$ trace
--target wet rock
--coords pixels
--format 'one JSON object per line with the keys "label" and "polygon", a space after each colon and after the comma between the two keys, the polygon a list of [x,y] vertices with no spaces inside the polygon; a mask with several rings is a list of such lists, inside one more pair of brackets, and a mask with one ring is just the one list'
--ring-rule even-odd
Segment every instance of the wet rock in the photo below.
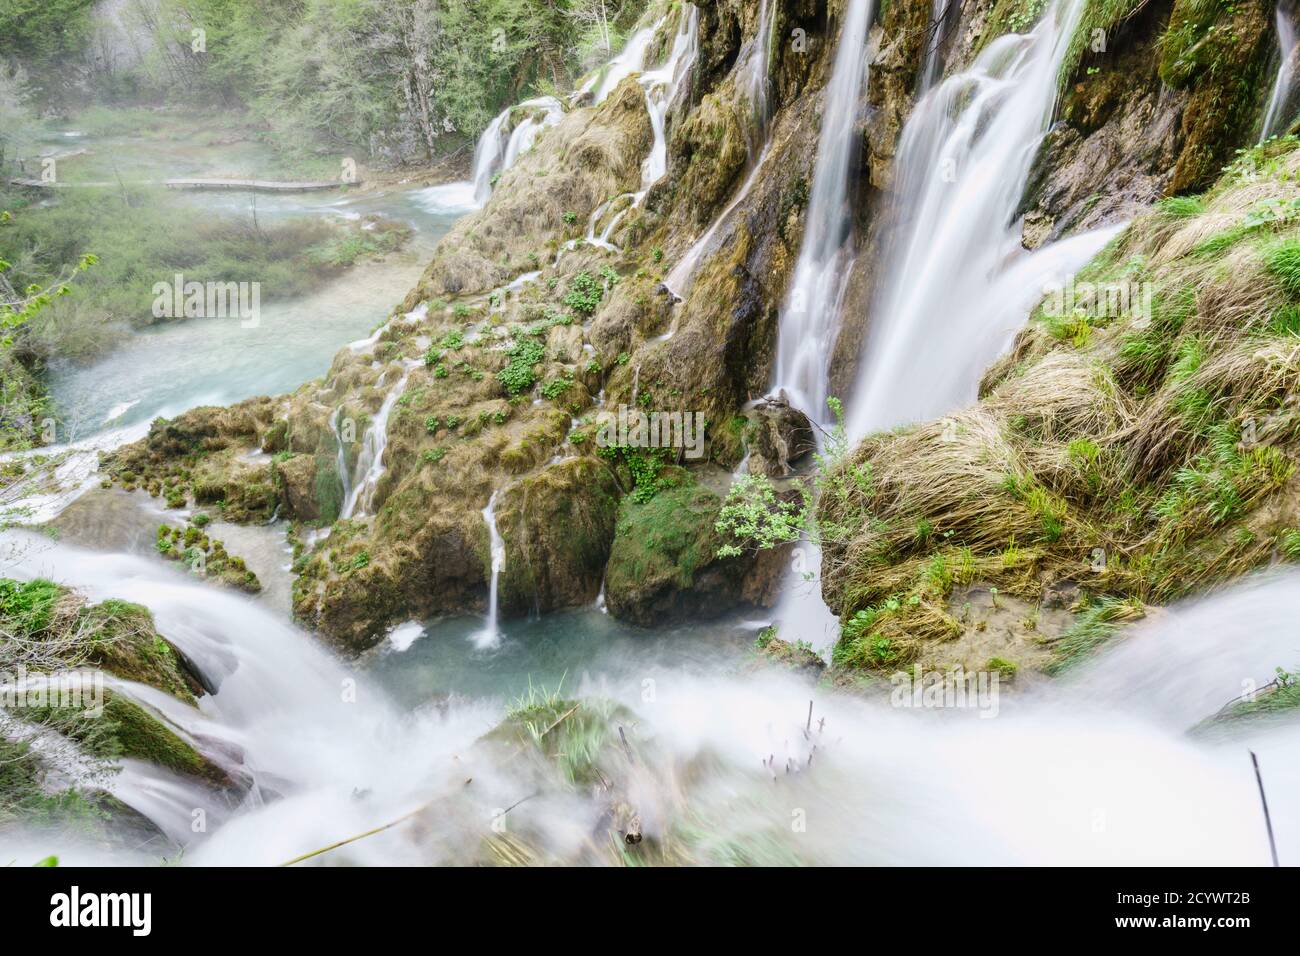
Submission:
{"label": "wet rock", "polygon": [[715,617],[742,605],[770,606],[787,556],[784,548],[720,559],[717,553],[725,540],[713,529],[723,499],[683,473],[677,486],[664,488],[646,503],[625,497],[619,511],[617,529],[606,574],[606,600],[612,615],[646,627],[683,619]]}
{"label": "wet rock", "polygon": [[779,395],[763,399],[754,405],[751,412],[751,425],[747,433],[748,447],[750,455],[748,469],[751,474],[773,477],[788,477],[794,473],[794,466],[816,449],[816,440],[812,424],[804,413],[790,405],[786,394],[783,390]]}

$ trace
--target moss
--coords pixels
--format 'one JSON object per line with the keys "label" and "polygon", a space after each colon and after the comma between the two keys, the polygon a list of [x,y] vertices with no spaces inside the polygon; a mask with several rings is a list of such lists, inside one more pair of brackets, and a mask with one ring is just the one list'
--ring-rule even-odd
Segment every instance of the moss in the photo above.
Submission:
{"label": "moss", "polygon": [[1231,158],[1233,150],[1251,133],[1267,81],[1268,44],[1271,34],[1271,9],[1261,0],[1176,0],[1167,28],[1159,42],[1159,76],[1170,87],[1188,89],[1192,92],[1182,119],[1184,143],[1169,191],[1175,194],[1207,186]]}
{"label": "moss", "polygon": [[201,778],[212,784],[221,786],[229,783],[228,776],[161,722],[138,705],[122,696],[105,691],[102,714],[92,714],[82,708],[58,707],[32,708],[24,715],[33,721],[47,723],[63,735],[80,743],[91,753],[109,762],[131,759],[141,760],[177,773]]}

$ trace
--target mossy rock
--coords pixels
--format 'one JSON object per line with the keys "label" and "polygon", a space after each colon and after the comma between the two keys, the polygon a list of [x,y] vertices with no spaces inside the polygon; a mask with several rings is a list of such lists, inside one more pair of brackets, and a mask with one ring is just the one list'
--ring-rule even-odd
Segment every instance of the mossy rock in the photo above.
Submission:
{"label": "mossy rock", "polygon": [[28,708],[23,711],[24,718],[47,724],[62,735],[78,742],[90,753],[111,763],[124,759],[140,760],[182,775],[198,778],[211,785],[221,788],[232,787],[232,780],[226,772],[205,757],[160,720],[139,705],[116,693],[104,691],[102,714],[87,710],[83,707],[60,707]]}
{"label": "mossy rock", "polygon": [[608,467],[596,458],[574,458],[552,466],[511,486],[501,496],[497,510],[497,524],[506,546],[506,562],[501,587],[502,606],[508,609],[545,611],[591,603],[597,595],[613,541],[619,501],[619,487]]}
{"label": "mossy rock", "polygon": [[668,469],[661,479],[678,484],[661,488],[649,501],[639,502],[631,495],[620,504],[617,526],[606,574],[606,598],[611,614],[646,627],[672,620],[717,616],[745,603],[765,603],[781,564],[776,550],[753,556],[720,558],[717,551],[726,542],[714,527],[723,499],[680,469]]}
{"label": "mossy rock", "polygon": [[[0,578],[0,626],[27,639],[49,639],[60,643],[59,653],[65,667],[97,666],[124,680],[146,684],[191,704],[205,691],[197,673],[174,646],[159,634],[149,610],[141,605],[111,599],[91,605],[72,590],[42,579],[24,583]],[[69,635],[79,635],[79,641],[69,646],[61,646]]]}

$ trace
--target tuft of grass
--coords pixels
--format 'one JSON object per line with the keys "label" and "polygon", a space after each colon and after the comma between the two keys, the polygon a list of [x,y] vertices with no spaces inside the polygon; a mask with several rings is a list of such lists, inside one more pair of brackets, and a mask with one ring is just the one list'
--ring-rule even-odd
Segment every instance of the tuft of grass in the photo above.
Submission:
{"label": "tuft of grass", "polygon": [[1300,301],[1300,239],[1287,239],[1272,246],[1265,252],[1266,269],[1279,283],[1288,296],[1293,300]]}
{"label": "tuft of grass", "polygon": [[1079,613],[1074,623],[1056,642],[1053,648],[1054,658],[1044,669],[1049,675],[1057,676],[1093,654],[1114,637],[1121,624],[1145,616],[1142,604],[1134,600],[1114,597],[1104,597]]}

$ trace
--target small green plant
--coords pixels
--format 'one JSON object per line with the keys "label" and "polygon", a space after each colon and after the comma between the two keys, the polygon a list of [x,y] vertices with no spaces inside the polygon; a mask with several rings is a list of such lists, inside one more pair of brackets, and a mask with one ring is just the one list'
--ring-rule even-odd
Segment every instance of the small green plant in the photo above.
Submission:
{"label": "small green plant", "polygon": [[559,377],[546,382],[541,388],[541,392],[544,398],[551,400],[555,400],[564,394],[573,385],[574,381],[571,377]]}
{"label": "small green plant", "polygon": [[562,219],[566,225],[573,225],[577,220],[577,213],[570,211],[563,212]]}
{"label": "small green plant", "polygon": [[599,280],[584,270],[576,274],[570,282],[569,290],[564,297],[563,304],[572,311],[584,316],[589,316],[595,312],[604,294],[604,288]]}
{"label": "small green plant", "polygon": [[720,557],[738,556],[745,550],[764,550],[799,539],[807,523],[810,502],[806,496],[793,500],[779,498],[770,480],[766,476],[744,475],[733,483],[715,521],[715,529],[728,542],[717,549]]}
{"label": "small green plant", "polygon": [[506,367],[497,372],[497,377],[508,395],[515,396],[533,387],[536,381],[535,366],[544,360],[545,349],[542,343],[535,338],[521,333],[507,353],[509,361]]}
{"label": "small green plant", "polygon": [[445,456],[448,450],[444,447],[440,446],[435,448],[425,450],[421,456],[423,461],[430,464],[435,464],[441,461]]}

